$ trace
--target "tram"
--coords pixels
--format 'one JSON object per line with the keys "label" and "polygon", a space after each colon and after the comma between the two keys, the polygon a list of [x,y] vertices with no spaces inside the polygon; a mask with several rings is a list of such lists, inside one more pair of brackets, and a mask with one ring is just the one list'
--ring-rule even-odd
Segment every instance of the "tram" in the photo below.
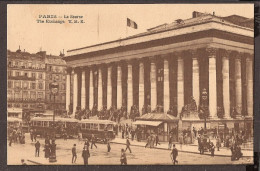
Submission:
{"label": "tram", "polygon": [[114,127],[116,124],[117,123],[109,120],[96,120],[88,119],[84,119],[80,121],[79,120],[80,127],[80,131],[82,134],[82,138],[86,138],[90,140],[92,135],[92,134],[96,137],[97,141],[106,143],[108,139],[114,139],[115,137],[115,132]]}
{"label": "tram", "polygon": [[54,132],[55,133],[55,137],[60,138],[62,137],[65,132],[70,139],[70,137],[74,137],[77,135],[78,129],[78,120],[71,118],[67,118],[55,117],[55,123],[53,123],[53,117],[35,117],[31,119],[31,127],[34,131],[35,130],[36,135],[39,135],[40,137],[53,136]]}

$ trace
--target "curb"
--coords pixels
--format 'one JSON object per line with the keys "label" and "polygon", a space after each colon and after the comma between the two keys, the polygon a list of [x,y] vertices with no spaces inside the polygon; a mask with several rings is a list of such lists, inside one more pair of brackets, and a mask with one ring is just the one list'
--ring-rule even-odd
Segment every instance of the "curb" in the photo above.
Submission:
{"label": "curb", "polygon": [[[178,150],[179,152],[188,153],[196,154],[200,154],[201,153],[190,151]],[[213,156],[226,157],[232,157],[229,155],[216,154]],[[169,151],[169,149],[158,147],[153,147],[156,149],[166,150]],[[125,143],[116,142],[112,142],[112,141],[109,143],[120,144],[125,145]],[[211,154],[205,153],[201,155],[206,155],[211,156]],[[144,146],[138,145],[130,145],[133,146],[142,147]],[[241,157],[254,157],[252,156],[244,156],[244,155]]]}
{"label": "curb", "polygon": [[44,165],[44,164],[30,160],[26,160],[28,161],[35,164],[40,165]]}

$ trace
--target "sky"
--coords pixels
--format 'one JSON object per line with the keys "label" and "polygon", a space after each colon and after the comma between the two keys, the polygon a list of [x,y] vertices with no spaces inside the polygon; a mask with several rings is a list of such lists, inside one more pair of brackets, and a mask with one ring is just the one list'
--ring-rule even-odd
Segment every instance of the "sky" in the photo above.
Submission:
{"label": "sky", "polygon": [[[214,13],[218,16],[239,15],[249,18],[253,18],[254,14],[254,8],[253,4],[151,4],[147,5],[141,4],[130,5],[120,4],[108,5],[82,4],[78,5],[72,4],[50,4],[36,4],[32,5],[22,4],[9,4],[7,10],[7,48],[12,51],[16,51],[20,46],[22,51],[26,51],[30,53],[35,53],[41,50],[53,55],[59,55],[63,48],[66,55],[67,50],[75,49],[122,38],[143,32],[152,27],[166,23],[171,23],[178,19],[187,19],[192,17],[192,12],[196,11],[208,13]],[[41,18],[45,15],[55,15],[59,18],[53,20],[64,20],[65,24],[53,23],[38,23],[37,20],[40,19],[45,21],[47,18]],[[68,19],[63,16],[82,16],[83,23],[68,23]],[[126,26],[126,19],[129,18],[138,24],[138,29],[134,29]]]}

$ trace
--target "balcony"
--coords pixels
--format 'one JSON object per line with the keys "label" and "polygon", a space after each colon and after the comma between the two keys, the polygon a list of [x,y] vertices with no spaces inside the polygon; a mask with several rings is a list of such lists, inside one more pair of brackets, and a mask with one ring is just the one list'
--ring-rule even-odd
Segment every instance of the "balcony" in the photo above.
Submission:
{"label": "balcony", "polygon": [[10,102],[15,102],[30,103],[45,103],[45,100],[43,99],[38,99],[24,98],[7,98],[7,101]]}
{"label": "balcony", "polygon": [[23,80],[34,81],[37,79],[35,77],[21,76],[8,76],[8,79],[17,80]]}

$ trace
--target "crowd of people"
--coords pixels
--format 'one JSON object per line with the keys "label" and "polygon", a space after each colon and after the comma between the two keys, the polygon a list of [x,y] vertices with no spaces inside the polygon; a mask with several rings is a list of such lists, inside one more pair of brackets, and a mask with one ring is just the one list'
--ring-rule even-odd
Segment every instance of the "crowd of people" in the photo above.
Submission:
{"label": "crowd of people", "polygon": [[18,128],[14,129],[16,128],[10,128],[9,131],[9,146],[12,146],[12,143],[16,143],[25,144],[25,136],[22,130]]}

